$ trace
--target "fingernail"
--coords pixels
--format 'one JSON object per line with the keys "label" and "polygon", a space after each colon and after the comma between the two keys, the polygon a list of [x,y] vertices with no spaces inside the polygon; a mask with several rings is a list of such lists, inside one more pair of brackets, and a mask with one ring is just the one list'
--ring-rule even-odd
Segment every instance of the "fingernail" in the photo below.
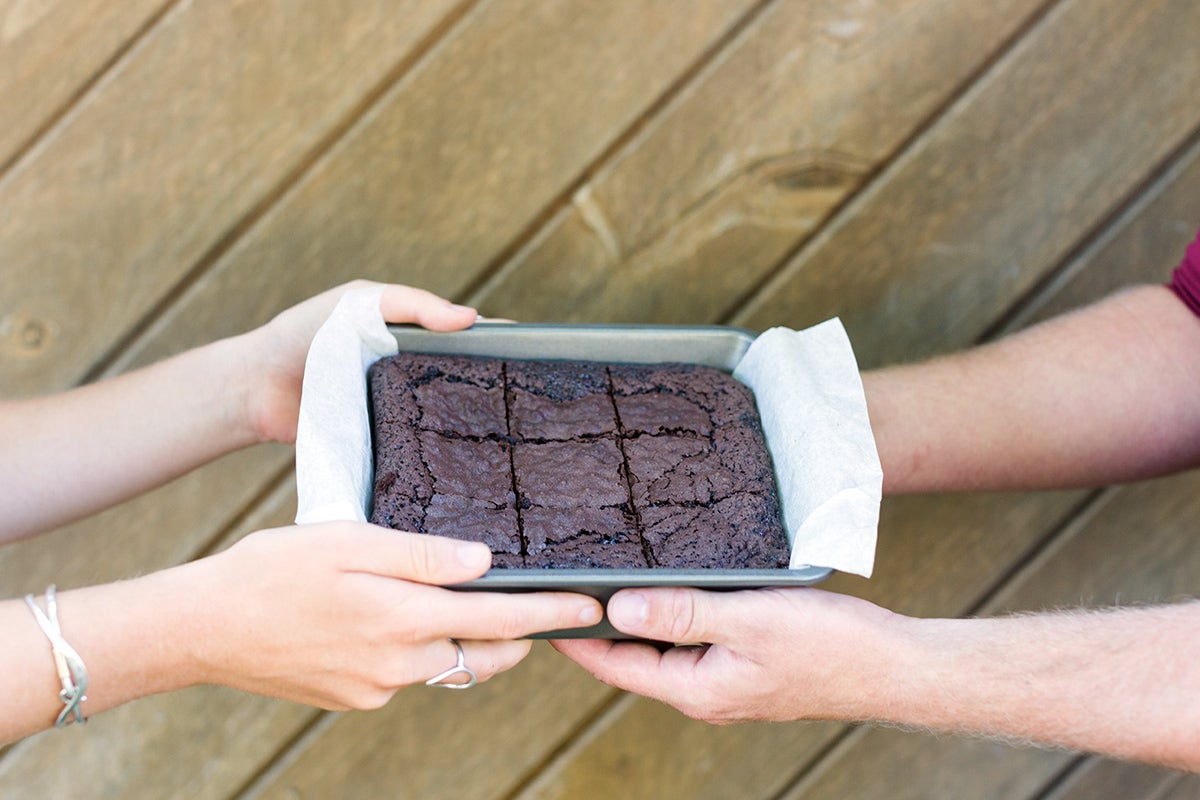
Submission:
{"label": "fingernail", "polygon": [[451,310],[458,312],[465,312],[469,311],[474,313],[476,311],[473,307],[457,304],[453,304],[453,302],[450,306]]}
{"label": "fingernail", "polygon": [[610,619],[619,627],[623,626],[636,627],[645,623],[648,615],[648,601],[644,595],[636,592],[618,594],[609,604],[608,611]]}
{"label": "fingernail", "polygon": [[477,569],[487,564],[490,559],[490,551],[486,546],[474,543],[460,543],[456,549],[458,560],[464,566],[473,569]]}
{"label": "fingernail", "polygon": [[586,625],[593,625],[601,621],[602,616],[602,612],[597,604],[588,604],[581,609],[578,615],[579,621]]}

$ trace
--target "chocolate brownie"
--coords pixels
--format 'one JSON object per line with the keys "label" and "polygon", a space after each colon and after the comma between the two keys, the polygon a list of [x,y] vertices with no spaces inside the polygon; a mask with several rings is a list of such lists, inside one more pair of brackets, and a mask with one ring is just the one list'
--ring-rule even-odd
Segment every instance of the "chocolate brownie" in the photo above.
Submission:
{"label": "chocolate brownie", "polygon": [[609,382],[604,365],[590,362],[510,361],[507,365],[506,374],[510,421],[513,436],[526,441],[542,439],[563,441],[585,436],[616,435],[615,410],[608,390]]}
{"label": "chocolate brownie", "polygon": [[[643,533],[659,566],[671,568],[712,568],[730,565],[765,568],[786,565],[787,559],[776,550],[772,541],[758,533],[763,526],[769,526],[780,516],[776,498],[759,494],[739,493],[721,499],[710,505],[665,504],[648,506],[641,511]],[[705,535],[697,536],[696,531],[704,531]]]}
{"label": "chocolate brownie", "polygon": [[604,507],[626,504],[630,498],[622,454],[616,440],[604,438],[562,442],[532,443],[517,443],[513,445],[513,468],[518,496],[523,506],[559,509],[568,509],[584,505]]}
{"label": "chocolate brownie", "polygon": [[620,506],[580,506],[570,509],[553,509],[534,506],[522,511],[523,528],[527,542],[526,563],[548,568],[586,568],[615,566],[646,566],[646,556],[632,516]]}
{"label": "chocolate brownie", "polygon": [[560,568],[776,568],[788,566],[789,548],[781,521],[773,473],[751,392],[723,371],[692,365],[637,365],[560,361],[527,361],[440,355],[402,354],[376,362],[369,373],[376,476],[372,521],[393,528],[484,541],[493,549],[493,567]]}

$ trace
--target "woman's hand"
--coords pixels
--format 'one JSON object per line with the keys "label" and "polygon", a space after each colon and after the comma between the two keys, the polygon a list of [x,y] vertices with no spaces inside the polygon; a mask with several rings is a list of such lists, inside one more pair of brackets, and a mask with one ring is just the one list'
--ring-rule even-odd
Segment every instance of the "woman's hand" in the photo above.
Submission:
{"label": "woman's hand", "polygon": [[[336,287],[282,312],[265,325],[239,338],[245,357],[245,368],[251,390],[248,396],[246,414],[248,423],[258,440],[291,443],[295,440],[305,359],[315,333],[347,291],[381,285],[370,281],[358,280]],[[415,323],[434,331],[458,330],[469,326],[478,318],[475,309],[454,304],[427,291],[407,286],[388,285],[383,287],[381,310],[385,321],[391,323]]]}
{"label": "woman's hand", "polygon": [[385,704],[399,687],[426,680],[454,665],[457,654],[447,638],[457,638],[465,651],[465,662],[482,681],[518,663],[529,651],[530,641],[513,640],[536,632],[594,624],[602,616],[599,604],[591,598],[568,593],[500,594],[452,591],[439,586],[479,578],[490,566],[490,551],[482,544],[387,530],[363,523],[329,523],[256,532],[222,553],[177,569],[191,572],[190,591],[203,600],[193,613],[202,622],[192,634],[197,682],[216,683],[331,709],[374,708]]}
{"label": "woman's hand", "polygon": [[[486,572],[491,555],[484,545],[346,522],[258,531],[217,555],[133,579],[58,593],[62,631],[87,666],[89,681],[82,711],[89,716],[145,696],[201,684],[217,684],[330,709],[371,708],[383,705],[402,686],[434,677],[456,664],[457,653],[447,638],[460,640],[467,665],[481,681],[518,663],[528,651],[531,643],[513,639],[536,632],[596,624],[602,613],[595,599],[568,593],[500,594],[452,591],[438,585],[468,581]],[[11,741],[49,727],[62,707],[59,682],[44,634],[22,600],[0,601],[0,695],[8,698],[0,718],[0,742]]]}

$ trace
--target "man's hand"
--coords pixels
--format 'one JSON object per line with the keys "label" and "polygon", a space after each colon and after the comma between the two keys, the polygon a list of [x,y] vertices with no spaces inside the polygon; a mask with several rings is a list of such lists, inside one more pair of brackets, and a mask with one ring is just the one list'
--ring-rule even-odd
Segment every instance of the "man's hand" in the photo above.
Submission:
{"label": "man's hand", "polygon": [[690,589],[641,589],[620,591],[608,604],[609,619],[620,631],[650,640],[701,644],[675,647],[664,652],[644,643],[560,639],[553,646],[608,684],[663,701],[691,717],[719,724],[750,720],[833,719],[869,718],[875,700],[872,691],[886,670],[890,627],[902,618],[865,601],[816,589],[798,588],[717,593]]}
{"label": "man's hand", "polygon": [[686,589],[638,589],[619,592],[609,604],[609,620],[621,631],[656,641],[712,643],[660,651],[648,644],[583,640],[554,642],[556,648],[611,685],[666,702],[690,716],[718,724],[747,720],[819,719],[877,721],[904,726],[1049,744],[1200,772],[1200,712],[1194,699],[1200,691],[1199,601],[1164,606],[1114,610],[1062,612],[984,619],[917,619],[896,615],[864,601],[815,589],[769,589],[722,594]]}

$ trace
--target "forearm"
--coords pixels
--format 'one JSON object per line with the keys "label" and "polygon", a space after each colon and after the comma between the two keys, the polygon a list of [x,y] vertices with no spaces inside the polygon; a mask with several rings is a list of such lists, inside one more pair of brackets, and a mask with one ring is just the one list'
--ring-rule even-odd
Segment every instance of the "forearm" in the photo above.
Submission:
{"label": "forearm", "polygon": [[1200,771],[1200,641],[1195,634],[1200,625],[1200,601],[1180,605],[1115,611],[1080,612],[980,620],[899,620],[899,639],[887,638],[887,647],[900,654],[884,684],[890,689],[865,716],[901,725],[1024,740]]}
{"label": "forearm", "polygon": [[983,347],[920,364],[886,369],[864,375],[864,385],[884,473],[884,490],[889,493],[974,489],[1011,489],[1095,486],[1149,477],[1200,464],[1200,321],[1164,287],[1148,286],[1124,292],[1102,302]]}
{"label": "forearm", "polygon": [[239,337],[192,350],[144,369],[53,396],[8,402],[0,406],[0,486],[4,486],[4,512],[0,519],[0,542],[15,539],[77,519],[161,484],[223,454],[256,441],[246,413],[246,386]]}

